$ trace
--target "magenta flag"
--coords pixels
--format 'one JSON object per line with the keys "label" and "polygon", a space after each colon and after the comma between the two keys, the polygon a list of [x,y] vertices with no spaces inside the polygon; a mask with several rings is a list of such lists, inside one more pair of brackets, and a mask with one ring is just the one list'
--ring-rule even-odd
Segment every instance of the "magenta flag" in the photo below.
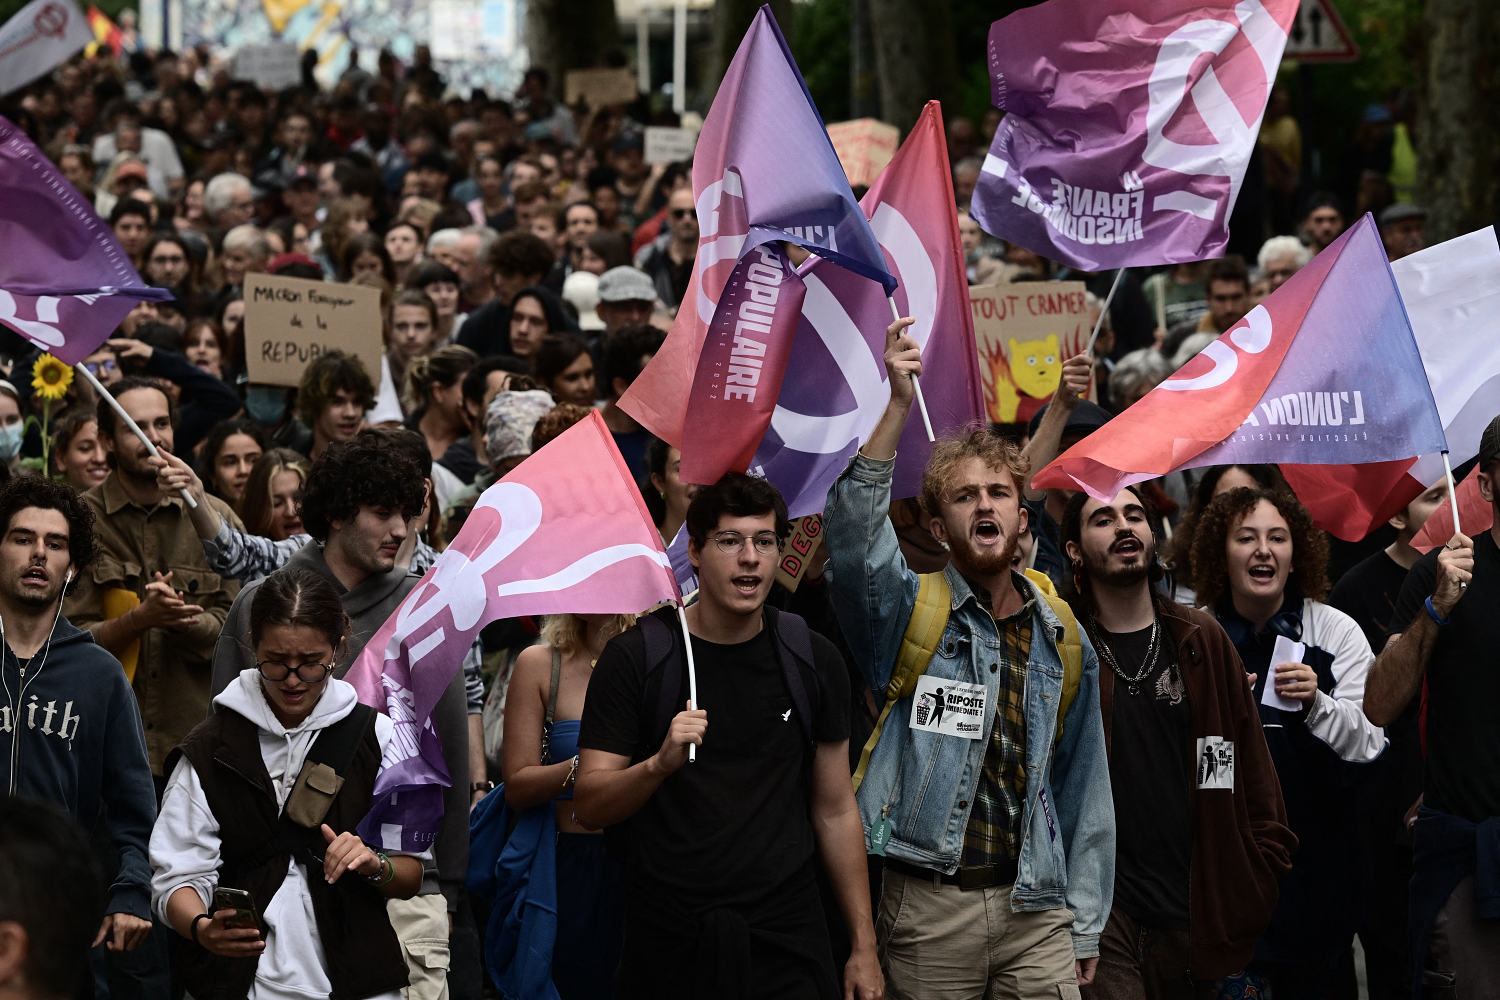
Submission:
{"label": "magenta flag", "polygon": [[0,322],[68,364],[75,364],[96,350],[140,300],[171,300],[167,290],[145,286],[109,227],[18,126],[0,116],[0,247]]}
{"label": "magenta flag", "polygon": [[1007,113],[996,132],[972,200],[971,214],[987,232],[1084,271],[1200,260],[1221,256],[1228,239],[1227,224],[1251,154],[1299,0],[1133,0],[1123,5],[1086,0],[1050,0],[995,21],[988,36],[994,105]]}
{"label": "magenta flag", "polygon": [[[682,448],[682,476],[690,482],[711,483],[726,471],[745,469],[770,420],[791,345],[772,341],[794,332],[801,301],[800,282],[771,244],[788,241],[894,291],[896,284],[865,217],[854,198],[840,162],[783,37],[768,7],[762,7],[744,38],[714,98],[698,142],[692,175],[701,237],[693,275],[665,346],[622,399],[621,406],[654,434]],[[690,396],[697,406],[690,418]]]}
{"label": "magenta flag", "polygon": [[365,840],[395,849],[420,850],[432,845],[442,814],[442,791],[451,781],[430,715],[480,629],[499,618],[552,613],[635,613],[678,596],[668,556],[602,417],[596,411],[542,448],[482,495],[455,540],[374,636],[346,675],[362,702],[387,713],[396,726],[375,785],[375,804],[358,831]]}
{"label": "magenta flag", "polygon": [[[1373,218],[1368,214],[1177,372],[1120,415],[1089,435],[1033,477],[1036,488],[1082,489],[1101,501],[1113,498],[1122,487],[1177,470],[1220,464],[1290,463],[1318,465],[1386,462],[1446,450],[1444,433],[1420,355]],[[1377,504],[1384,493],[1367,498]]]}
{"label": "magenta flag", "polygon": [[[801,268],[807,291],[787,372],[771,423],[758,449],[751,469],[780,488],[794,517],[822,512],[829,488],[877,422],[890,396],[884,365],[886,329],[893,317],[882,287],[824,261],[812,259]],[[934,429],[940,434],[983,420],[983,396],[940,104],[929,102],[912,131],[861,202],[891,269],[901,280],[896,306],[917,321],[907,332],[923,350],[923,391]],[[898,446],[892,493],[895,498],[916,496],[932,449],[919,418],[912,416]]]}

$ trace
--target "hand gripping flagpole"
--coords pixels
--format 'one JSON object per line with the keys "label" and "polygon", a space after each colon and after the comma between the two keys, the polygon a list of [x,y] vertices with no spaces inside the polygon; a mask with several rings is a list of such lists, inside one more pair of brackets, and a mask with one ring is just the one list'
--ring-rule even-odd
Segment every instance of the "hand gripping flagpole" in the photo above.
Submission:
{"label": "hand gripping flagpole", "polygon": [[[686,620],[686,605],[681,605],[678,616],[686,651],[689,689],[689,702],[691,710],[696,710],[698,706],[696,686],[696,676],[691,637]],[[696,761],[696,744],[688,744],[688,759],[690,763]]]}
{"label": "hand gripping flagpole", "polygon": [[[106,390],[89,369],[81,362],[74,366],[78,374],[92,385],[98,396],[110,406],[144,445],[152,458],[159,458],[160,454],[155,446],[147,437],[139,426],[123,408],[116,398]],[[189,509],[196,509],[197,504],[188,489],[184,488],[179,492]]]}
{"label": "hand gripping flagpole", "polygon": [[1099,319],[1097,320],[1084,352],[1087,355],[1092,356],[1093,350],[1114,295],[1120,283],[1124,271],[1123,267],[1118,269],[1108,292],[1102,304]]}
{"label": "hand gripping flagpole", "polygon": [[[915,396],[915,400],[919,409],[929,442],[935,442],[935,437],[926,406],[919,380],[915,374],[911,378]],[[887,296],[892,311],[893,319],[898,321],[903,318],[892,296]]]}

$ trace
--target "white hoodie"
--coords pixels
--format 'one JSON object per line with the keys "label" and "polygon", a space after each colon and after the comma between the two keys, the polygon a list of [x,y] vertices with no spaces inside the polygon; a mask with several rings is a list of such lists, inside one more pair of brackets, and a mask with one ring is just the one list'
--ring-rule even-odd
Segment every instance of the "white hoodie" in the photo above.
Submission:
{"label": "white hoodie", "polygon": [[[171,773],[150,842],[153,909],[166,922],[167,900],[179,887],[192,886],[208,910],[217,881],[220,858],[219,828],[193,767],[184,756]],[[286,879],[270,900],[255,900],[266,928],[265,947],[258,964],[248,1000],[326,1000],[331,991],[323,948],[319,940],[305,870],[294,861],[289,861]],[[290,731],[280,725],[264,695],[258,671],[247,668],[213,700],[215,705],[243,716],[258,727],[259,746],[279,807],[284,803],[319,732],[346,717],[357,703],[354,687],[332,677],[308,718]],[[382,754],[393,735],[393,726],[385,714],[376,715],[376,734]],[[392,991],[378,1000],[396,1000],[400,993]]]}

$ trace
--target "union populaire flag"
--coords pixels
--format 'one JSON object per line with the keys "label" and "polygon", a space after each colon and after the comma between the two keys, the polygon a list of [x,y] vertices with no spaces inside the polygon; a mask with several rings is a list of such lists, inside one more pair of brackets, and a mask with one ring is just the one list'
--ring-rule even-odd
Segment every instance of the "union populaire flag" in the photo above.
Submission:
{"label": "union populaire flag", "polygon": [[762,7],[744,38],[718,90],[698,141],[692,176],[701,239],[690,283],[666,343],[620,401],[623,408],[659,437],[682,448],[682,477],[691,482],[714,482],[726,471],[747,469],[774,410],[805,291],[781,244],[790,242],[893,290],[895,286],[875,237],[850,188],[831,141],[769,7]]}
{"label": "union populaire flag", "polygon": [[1357,464],[1405,459],[1445,449],[1443,430],[1404,308],[1372,216],[1366,215],[1246,316],[1145,397],[1074,446],[1036,475],[1035,486],[1080,489],[1103,501],[1114,497],[1120,488],[1176,470],[1210,465],[1266,463]]}
{"label": "union populaire flag", "polygon": [[[794,518],[822,512],[829,488],[877,422],[890,396],[883,358],[892,311],[882,286],[816,257],[798,269],[807,289],[788,368],[770,424],[751,467],[780,489]],[[952,432],[984,418],[983,394],[940,104],[929,102],[912,131],[861,201],[892,272],[901,278],[895,301],[902,314],[917,320],[907,331],[922,349],[924,397],[936,433]],[[899,443],[891,493],[897,499],[916,495],[932,449],[920,420],[913,415]]]}

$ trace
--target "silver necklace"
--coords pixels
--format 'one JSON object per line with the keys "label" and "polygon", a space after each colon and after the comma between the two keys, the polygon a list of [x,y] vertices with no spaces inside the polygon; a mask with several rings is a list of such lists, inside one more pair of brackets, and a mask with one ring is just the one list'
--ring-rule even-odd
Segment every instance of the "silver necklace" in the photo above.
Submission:
{"label": "silver necklace", "polygon": [[1160,653],[1160,637],[1159,618],[1153,617],[1147,649],[1139,671],[1133,676],[1125,673],[1121,668],[1107,642],[1103,639],[1097,626],[1090,629],[1091,635],[1099,655],[1120,680],[1124,681],[1131,696],[1139,695],[1141,683],[1153,673]]}

